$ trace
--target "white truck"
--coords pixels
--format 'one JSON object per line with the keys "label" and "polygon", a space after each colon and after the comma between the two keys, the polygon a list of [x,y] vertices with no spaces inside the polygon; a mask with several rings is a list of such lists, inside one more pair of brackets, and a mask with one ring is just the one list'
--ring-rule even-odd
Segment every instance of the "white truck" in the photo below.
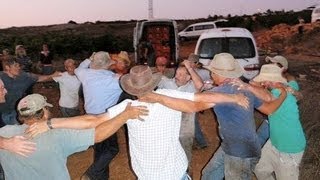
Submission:
{"label": "white truck", "polygon": [[257,50],[256,43],[253,36],[247,29],[241,28],[216,28],[209,31],[202,33],[197,42],[195,50],[195,54],[198,54],[200,58],[200,62],[204,65],[209,65],[210,62],[216,54],[224,52],[232,54],[236,60],[238,60],[241,65],[245,71],[244,76],[245,79],[249,80],[256,76],[259,72],[260,65],[259,64],[259,56]]}

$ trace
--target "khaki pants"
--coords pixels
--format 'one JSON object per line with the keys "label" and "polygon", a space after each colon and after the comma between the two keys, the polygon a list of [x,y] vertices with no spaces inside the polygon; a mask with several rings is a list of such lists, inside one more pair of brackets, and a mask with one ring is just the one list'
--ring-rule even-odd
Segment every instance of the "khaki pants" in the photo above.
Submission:
{"label": "khaki pants", "polygon": [[189,164],[190,164],[192,157],[192,149],[194,136],[195,128],[195,113],[182,113],[181,123],[179,139],[182,146],[187,156]]}
{"label": "khaki pants", "polygon": [[256,175],[259,180],[274,180],[273,172],[274,172],[277,180],[298,180],[299,176],[299,167],[304,151],[303,151],[299,153],[283,153],[279,151],[273,146],[272,145],[270,139],[269,139],[262,149],[262,152],[261,157],[257,165],[256,164],[255,173]]}

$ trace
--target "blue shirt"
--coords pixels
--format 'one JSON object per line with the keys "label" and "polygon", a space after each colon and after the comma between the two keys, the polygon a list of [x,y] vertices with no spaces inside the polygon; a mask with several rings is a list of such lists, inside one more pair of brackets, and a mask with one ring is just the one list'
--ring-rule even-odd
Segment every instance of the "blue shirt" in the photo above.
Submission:
{"label": "blue shirt", "polygon": [[255,96],[249,91],[237,90],[238,87],[232,85],[227,83],[225,83],[215,88],[211,91],[229,94],[233,94],[242,93],[249,99],[250,105],[249,109],[245,109],[240,106],[233,103],[229,103],[217,104],[213,108],[216,114],[219,125],[219,133],[222,140],[221,146],[224,152],[229,155],[242,158],[246,158],[259,157],[261,153],[261,149],[259,141],[256,132],[256,127],[254,117],[254,108],[258,108],[262,105],[262,101]]}
{"label": "blue shirt", "polygon": [[[73,153],[85,150],[91,145],[94,144],[94,129],[80,130],[54,129],[35,137],[32,141],[36,143],[36,151],[28,157],[24,157],[8,151],[0,149],[0,161],[5,173],[5,179],[12,180],[22,180],[26,179],[35,180],[69,180],[70,178],[67,167],[67,157]],[[8,125],[0,129],[0,136],[7,137],[18,135],[23,135],[27,125]]]}
{"label": "blue shirt", "polygon": [[7,93],[5,97],[6,101],[5,103],[0,103],[0,112],[3,113],[9,113],[13,111],[15,111],[16,105],[21,98],[25,95],[25,91],[32,86],[37,82],[38,78],[37,76],[29,73],[23,72],[19,73],[21,74],[15,78],[9,77],[6,73],[2,72],[1,71],[0,76],[2,80],[6,89],[7,89]]}
{"label": "blue shirt", "polygon": [[119,84],[119,80],[114,73],[108,70],[100,69],[90,69],[89,66],[91,61],[89,59],[85,59],[79,66],[75,71],[75,73],[82,84],[85,102],[85,109],[86,113],[91,114],[99,114],[104,112],[110,107],[116,104],[122,91]]}

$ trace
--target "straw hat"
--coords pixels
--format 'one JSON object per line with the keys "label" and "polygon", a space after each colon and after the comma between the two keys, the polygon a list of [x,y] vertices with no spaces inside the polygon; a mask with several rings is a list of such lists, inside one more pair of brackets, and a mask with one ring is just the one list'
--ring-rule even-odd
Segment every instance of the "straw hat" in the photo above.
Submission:
{"label": "straw hat", "polygon": [[210,71],[223,77],[230,78],[237,78],[242,76],[244,72],[243,68],[242,68],[238,62],[231,54],[227,53],[219,53],[221,54],[216,54],[213,59],[210,63],[209,66],[203,66]]}
{"label": "straw hat", "polygon": [[266,81],[276,82],[287,83],[287,80],[283,77],[282,76],[282,69],[276,65],[274,64],[266,64],[261,67],[261,69],[259,75],[254,78],[253,81],[259,82]]}
{"label": "straw hat", "polygon": [[130,66],[131,62],[129,58],[128,53],[125,51],[121,51],[118,55],[113,58],[118,61],[123,61]]}
{"label": "straw hat", "polygon": [[133,67],[132,67],[129,73],[122,76],[120,80],[121,88],[122,86],[123,90],[132,95],[136,96],[140,96],[148,92],[153,91],[160,81],[163,74],[159,73],[152,73],[151,69],[147,66],[143,65],[138,65]]}
{"label": "straw hat", "polygon": [[282,65],[285,69],[288,69],[288,62],[286,58],[282,56],[278,55],[277,56],[271,57],[267,56],[265,59],[267,63],[268,62],[270,61],[274,63],[278,63]]}

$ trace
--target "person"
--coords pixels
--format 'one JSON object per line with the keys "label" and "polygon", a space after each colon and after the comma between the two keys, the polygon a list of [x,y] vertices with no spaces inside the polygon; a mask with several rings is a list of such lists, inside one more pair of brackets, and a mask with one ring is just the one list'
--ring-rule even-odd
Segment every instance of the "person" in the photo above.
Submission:
{"label": "person", "polygon": [[42,47],[42,51],[40,53],[40,59],[39,57],[40,61],[39,61],[41,68],[42,66],[42,74],[45,75],[49,75],[53,73],[54,71],[52,62],[53,58],[53,55],[51,51],[50,52],[47,44],[43,44]]}
{"label": "person", "polygon": [[[297,180],[299,176],[299,167],[306,145],[306,141],[302,126],[301,125],[299,117],[299,111],[296,98],[289,89],[286,98],[282,104],[275,112],[268,116],[270,128],[270,137],[263,147],[261,157],[255,169],[255,173],[258,179],[272,179],[274,178],[272,174],[275,173],[276,179],[288,179]],[[273,99],[279,96],[279,92],[277,87],[292,88],[297,85],[291,81],[287,83],[287,80],[282,75],[282,69],[275,64],[267,64],[262,66],[259,75],[252,80],[255,82],[262,83],[264,87],[268,91],[259,91],[258,87],[245,86],[242,88],[246,88],[259,96],[271,97]]]}
{"label": "person", "polygon": [[[148,115],[146,107],[131,107],[129,104],[124,111],[112,119],[109,118],[108,113],[101,116],[85,115],[81,117],[82,121],[87,124],[87,130],[69,130],[71,129],[52,130],[47,133],[44,133],[32,139],[37,145],[37,151],[33,152],[28,158],[21,158],[14,154],[4,151],[0,151],[0,160],[4,170],[6,179],[22,179],[26,177],[33,180],[54,179],[65,180],[70,179],[66,164],[67,157],[73,153],[85,150],[95,142],[100,142],[114,133],[129,119],[136,119],[141,115]],[[33,94],[25,97],[20,101],[17,108],[19,112],[19,118],[23,123],[23,125],[8,125],[0,129],[0,135],[6,137],[23,134],[27,127],[37,122],[45,122],[48,128],[55,128],[50,123],[50,110],[46,107],[52,107],[52,105],[47,102],[45,97],[39,94]],[[99,120],[96,121],[91,121],[92,118]]]}
{"label": "person", "polygon": [[167,68],[168,64],[169,63],[167,58],[163,56],[160,56],[156,58],[155,67],[151,67],[152,71],[155,72],[160,72],[164,77],[168,78],[172,78],[174,77],[174,73],[175,73],[173,69],[171,69]]}
{"label": "person", "polygon": [[[167,89],[174,89],[179,91],[186,92],[194,93],[199,92],[203,85],[201,78],[198,76],[194,70],[190,65],[191,61],[184,61],[176,70],[174,78],[170,79],[163,78],[158,85],[158,88]],[[192,172],[191,162],[192,158],[192,152],[193,142],[195,131],[195,113],[182,113],[181,126],[179,138],[182,146],[187,156],[187,157],[189,163],[188,170],[190,176]]]}
{"label": "person", "polygon": [[[75,69],[75,73],[78,78],[82,84],[85,104],[84,105],[85,110],[87,114],[92,114],[94,115],[103,113],[110,107],[116,104],[122,91],[119,85],[119,81],[118,76],[110,70],[111,65],[115,62],[110,58],[109,53],[101,51],[93,53],[91,57],[85,60]],[[116,134],[115,134],[103,141],[94,145],[94,161],[92,165],[88,168],[83,177],[83,178],[96,179],[109,179],[109,165],[112,160],[119,151]]]}
{"label": "person", "polygon": [[28,73],[21,71],[20,65],[14,57],[10,57],[8,60],[4,61],[4,71],[0,72],[0,76],[8,92],[5,97],[6,99],[5,103],[0,103],[0,110],[2,121],[7,125],[19,124],[16,117],[17,113],[15,108],[18,101],[20,99],[24,96],[27,90],[33,86],[37,82],[51,81],[53,77],[60,76],[58,71],[51,75],[40,75]]}
{"label": "person", "polygon": [[[282,69],[282,77],[286,79],[289,85],[286,89],[291,92],[296,97],[298,101],[302,99],[303,97],[301,93],[299,91],[300,89],[295,77],[288,72],[288,61],[284,56],[278,55],[277,56],[271,57],[267,56],[264,60],[268,63],[274,64],[276,65]],[[274,98],[273,97],[269,91],[258,82],[253,81],[249,81],[251,86],[246,86],[250,88],[249,89],[263,100],[266,101],[270,101]],[[262,121],[262,122],[257,131],[258,136],[260,140],[262,146],[266,143],[269,138],[270,134],[269,133],[269,122],[267,118]]]}
{"label": "person", "polygon": [[62,114],[63,117],[70,117],[77,116],[80,114],[79,107],[79,91],[81,83],[75,75],[74,71],[76,67],[76,62],[72,59],[69,59],[65,60],[64,65],[66,72],[62,73],[61,76],[52,78],[54,81],[59,83],[60,93],[60,97],[59,102],[60,110]]}
{"label": "person", "polygon": [[155,62],[156,56],[155,51],[152,44],[150,40],[143,40],[139,45],[139,50],[140,58],[139,64],[143,65],[146,62],[148,66],[153,67],[155,66]]}
{"label": "person", "polygon": [[[132,168],[138,179],[144,180],[157,179],[187,179],[186,173],[188,161],[179,141],[179,134],[181,121],[181,112],[169,108],[158,103],[153,104],[140,102],[139,100],[126,100],[108,109],[108,113],[111,118],[117,115],[126,107],[129,102],[133,105],[142,105],[147,107],[149,111],[148,116],[141,116],[145,121],[127,120],[129,139],[129,148]],[[151,69],[147,66],[140,65],[131,68],[130,73],[122,76],[120,80],[121,87],[128,93],[140,99],[146,94],[154,90],[161,79],[161,73],[152,73]],[[216,93],[210,93],[211,101],[206,103],[196,104],[189,107],[194,110],[202,110],[214,105],[214,103],[230,102],[245,106],[247,102],[245,97],[241,95],[228,95]],[[195,98],[201,98],[203,94],[197,94],[165,89],[157,89],[154,93],[168,95],[172,97],[178,97],[191,100]],[[56,121],[52,120],[53,127],[66,127],[70,128],[79,125],[80,118],[73,117],[72,121]],[[42,131],[44,123],[32,127],[32,131],[34,135]],[[45,127],[44,129],[49,129]]]}
{"label": "person", "polygon": [[3,49],[2,52],[2,54],[0,56],[0,63],[1,63],[0,67],[0,71],[3,71],[3,60],[4,62],[7,58],[8,60],[9,55],[10,57],[10,53],[9,49],[5,48],[7,49]]}
{"label": "person", "polygon": [[[15,153],[18,155],[26,157],[36,150],[35,143],[32,142],[23,136],[18,135],[16,136],[15,136],[8,138],[0,136],[0,149],[14,153]],[[5,96],[7,92],[7,91],[1,79],[0,80],[0,103],[4,103],[5,101]],[[4,174],[0,161],[0,180],[4,180]],[[0,120],[1,128],[5,124],[1,124],[2,122],[1,117]]]}
{"label": "person", "polygon": [[127,52],[125,51],[121,51],[114,59],[116,63],[112,66],[114,66],[113,68],[116,74],[119,74],[117,75],[121,76],[128,73],[131,67],[131,63],[132,64]]}
{"label": "person", "polygon": [[[212,89],[212,93],[222,93],[233,94],[242,93],[248,98],[249,104],[247,110],[241,107],[233,104],[218,104],[213,107],[216,114],[219,125],[219,133],[222,140],[221,145],[203,169],[201,178],[205,180],[210,179],[236,179],[251,179],[255,165],[260,157],[261,147],[257,136],[253,112],[255,108],[266,114],[270,114],[276,110],[281,104],[285,98],[287,92],[281,87],[281,94],[278,99],[271,102],[264,102],[259,99],[250,92],[249,91],[239,90],[237,86],[233,86],[231,81],[237,79],[242,76],[244,71],[231,54],[227,53],[221,53],[214,56],[214,58],[206,68],[211,71],[211,75],[213,80],[218,86]],[[195,112],[194,108],[190,103],[177,98],[171,98],[150,93],[144,97],[146,102],[158,102],[177,110]],[[205,94],[203,99],[196,99],[195,102],[207,102],[213,99]]]}
{"label": "person", "polygon": [[31,72],[32,64],[33,64],[30,58],[30,57],[27,56],[26,50],[23,45],[17,45],[15,48],[15,54],[17,61],[20,65],[22,70],[25,72]]}

